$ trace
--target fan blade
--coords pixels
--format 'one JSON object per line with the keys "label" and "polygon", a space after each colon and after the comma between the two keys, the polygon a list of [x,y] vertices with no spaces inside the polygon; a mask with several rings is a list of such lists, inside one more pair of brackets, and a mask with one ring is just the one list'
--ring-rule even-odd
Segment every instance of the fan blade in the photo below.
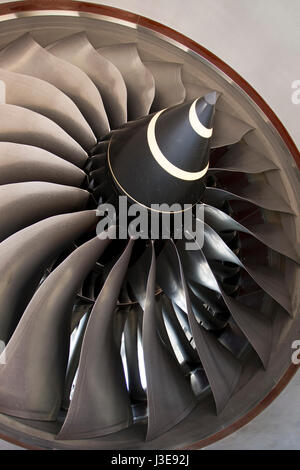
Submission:
{"label": "fan blade", "polygon": [[225,295],[225,293],[222,293],[223,298],[233,318],[238,326],[244,334],[260,358],[265,369],[267,368],[270,356],[272,345],[272,321],[262,313],[251,308],[232,298]]}
{"label": "fan blade", "polygon": [[241,366],[237,359],[220,343],[214,335],[203,328],[197,321],[195,317],[190,303],[188,289],[185,281],[184,274],[179,255],[175,245],[174,245],[179,265],[181,281],[185,293],[186,309],[188,316],[191,329],[198,353],[208,379],[215,400],[216,408],[218,414],[222,411],[235,390],[239,380],[241,372]]}
{"label": "fan blade", "polygon": [[283,273],[279,271],[272,267],[266,266],[248,265],[244,267],[257,284],[284,308],[288,312],[290,316],[293,316],[293,311],[288,286],[287,287]]}
{"label": "fan blade", "polygon": [[250,173],[257,173],[269,171],[274,170],[278,170],[278,167],[271,161],[263,155],[252,149],[247,144],[240,142],[234,146],[220,158],[216,162],[215,166],[210,168],[210,171],[220,170],[221,171],[230,171]]}
{"label": "fan blade", "polygon": [[284,212],[290,214],[294,213],[289,204],[277,194],[273,188],[267,184],[263,184],[262,182],[256,182],[251,184],[241,190],[239,195],[222,189],[217,188],[207,187],[204,196],[203,202],[209,205],[219,207],[227,200],[238,200],[247,201],[260,207],[275,211]]}
{"label": "fan blade", "polygon": [[96,139],[90,127],[73,101],[60,90],[49,83],[40,79],[2,69],[0,69],[0,79],[5,85],[5,103],[15,105],[29,109],[45,116],[57,124],[78,142],[86,150],[92,148],[96,143]]}
{"label": "fan blade", "polygon": [[254,225],[247,224],[247,226],[241,224],[222,211],[212,206],[204,205],[204,215],[206,223],[214,230],[218,232],[227,231],[238,231],[250,234],[267,246],[272,249],[290,258],[296,262],[300,263],[299,257],[293,245],[287,237],[282,228],[279,224],[269,223]]}
{"label": "fan blade", "polygon": [[42,148],[80,167],[83,166],[87,158],[87,154],[77,142],[73,139],[55,123],[47,118],[39,114],[27,109],[12,105],[1,104],[0,109],[0,119],[1,123],[0,134],[0,141],[12,142],[31,145]]}
{"label": "fan blade", "polygon": [[101,97],[98,90],[86,74],[79,68],[67,62],[56,57],[52,54],[48,52],[35,41],[28,33],[16,39],[0,52],[0,67],[12,71],[38,78],[50,83],[63,92],[75,103],[92,128],[97,137],[100,138],[109,131],[109,125]]}
{"label": "fan blade", "polygon": [[[217,293],[221,293],[217,282],[209,266],[202,250],[199,245],[198,250],[188,250],[184,249],[184,241],[179,241],[177,245],[177,249],[181,254],[181,258],[184,270],[187,274],[189,280],[195,283],[198,283],[207,288]],[[210,242],[207,236],[204,241],[206,240],[206,246]],[[226,248],[230,251],[227,246],[226,244]],[[212,246],[213,245],[214,241],[212,241]]]}
{"label": "fan blade", "polygon": [[70,325],[73,303],[78,289],[83,280],[107,246],[110,241],[109,239],[101,240],[97,237],[83,245],[76,250],[50,274],[36,292],[24,313],[14,333],[5,349],[6,363],[0,366],[0,411],[6,414],[35,420],[56,421],[63,397],[65,376],[68,358],[70,334]]}
{"label": "fan blade", "polygon": [[58,57],[67,61],[78,67],[86,73],[94,83],[98,89],[100,93],[112,128],[117,128],[127,121],[127,92],[125,84],[120,71],[108,60],[97,52],[89,41],[85,32],[79,32],[58,41],[52,45],[48,46],[48,51]]}
{"label": "fan blade", "polygon": [[124,332],[126,357],[128,370],[128,383],[131,400],[135,403],[141,401],[145,401],[146,397],[145,391],[144,391],[142,386],[139,368],[138,347],[138,330],[143,314],[142,309],[138,306],[133,306],[129,311],[126,323]]}
{"label": "fan blade", "polygon": [[235,264],[241,267],[243,266],[240,260],[222,239],[208,224],[204,223],[204,242],[202,250],[205,256],[208,260],[218,260],[223,262],[227,261]]}
{"label": "fan blade", "polygon": [[0,338],[6,344],[10,338],[22,314],[33,294],[46,268],[70,242],[93,227],[97,223],[96,211],[85,211],[71,214],[64,214],[48,218],[14,234],[0,244],[0,296],[1,300],[0,317]]}
{"label": "fan blade", "polygon": [[79,187],[82,183],[86,175],[81,169],[67,161],[41,148],[9,142],[0,142],[0,185],[32,181],[42,181]]}
{"label": "fan blade", "polygon": [[89,197],[89,193],[82,189],[50,183],[40,182],[26,182],[22,183],[10,184],[0,186],[0,211],[2,215],[0,222],[0,241],[6,238],[13,233],[29,225],[47,217],[65,212],[70,212],[83,209],[85,207]]}
{"label": "fan blade", "polygon": [[230,114],[217,110],[215,114],[214,125],[214,130],[212,138],[211,149],[234,144],[240,141],[246,133],[253,129],[250,125],[239,119],[230,115]]}
{"label": "fan blade", "polygon": [[78,367],[83,340],[89,318],[91,309],[91,305],[85,313],[79,324],[77,333],[76,338],[76,343],[69,359],[65,381],[64,392],[64,396],[62,406],[64,409],[68,409],[70,401],[70,395],[75,376],[77,371]]}
{"label": "fan blade", "polygon": [[105,57],[116,66],[121,73],[125,82],[127,89],[127,98],[128,120],[131,121],[148,114],[154,99],[155,93],[155,82],[153,76],[146,66],[142,62],[139,55],[136,44],[131,43],[127,44],[120,44],[103,47],[97,50],[101,55]]}
{"label": "fan blade", "polygon": [[131,255],[133,240],[130,240],[124,252],[112,269],[96,301],[89,320],[83,343],[78,372],[75,389],[68,413],[62,428],[57,438],[65,440],[97,437],[115,432],[129,426],[132,420],[131,408],[124,375],[119,346],[116,341],[114,330],[115,318],[115,311],[120,290],[127,270]]}
{"label": "fan blade", "polygon": [[[166,295],[172,300],[174,307],[178,307],[187,314],[185,297],[185,293],[180,278],[180,274],[178,270],[176,257],[174,257],[174,251],[169,243],[167,243],[158,258],[157,264],[158,264],[157,276],[158,284]],[[210,325],[211,321],[211,316],[203,304],[206,302],[201,301],[190,291],[191,301],[195,314],[198,320],[205,321],[205,324]],[[211,275],[210,275],[210,282],[214,281],[217,290],[219,288]],[[207,274],[209,272],[207,268],[206,270]],[[196,254],[196,251],[192,252]]]}
{"label": "fan blade", "polygon": [[239,259],[230,249],[217,233],[205,223],[204,241],[203,252],[208,260],[215,260],[232,262],[245,269],[257,284],[284,308],[285,308],[290,315],[292,315],[292,309],[290,295],[287,288],[283,274],[279,271],[272,267],[261,265],[252,266],[243,264]]}
{"label": "fan blade", "polygon": [[155,95],[151,110],[153,112],[178,104],[182,103],[185,99],[186,92],[181,78],[182,64],[168,62],[148,61],[143,64],[149,69],[153,76],[155,81]]}
{"label": "fan blade", "polygon": [[[147,284],[146,299],[144,312],[143,331],[143,346],[145,367],[147,383],[148,413],[148,423],[147,440],[152,440],[176,425],[188,415],[196,405],[196,399],[178,363],[166,348],[157,332],[157,327],[158,317],[161,317],[162,313],[155,300],[155,291],[156,269],[155,252],[152,244],[152,260]],[[172,393],[168,393],[171,389]]]}
{"label": "fan blade", "polygon": [[199,358],[197,353],[192,346],[185,333],[183,328],[180,323],[173,306],[170,300],[164,295],[162,297],[162,301],[163,315],[167,324],[173,333],[176,338],[176,343],[185,362],[189,364],[192,363],[199,363]]}

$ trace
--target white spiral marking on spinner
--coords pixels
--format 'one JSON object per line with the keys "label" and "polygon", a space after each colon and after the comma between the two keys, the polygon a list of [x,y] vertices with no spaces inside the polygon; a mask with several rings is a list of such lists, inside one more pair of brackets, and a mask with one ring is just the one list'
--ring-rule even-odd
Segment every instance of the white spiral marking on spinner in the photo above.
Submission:
{"label": "white spiral marking on spinner", "polygon": [[[153,156],[156,161],[166,172],[179,179],[187,181],[192,181],[197,180],[204,177],[209,167],[209,162],[204,169],[198,172],[191,172],[183,170],[177,167],[173,164],[165,157],[160,149],[156,139],[155,132],[156,123],[159,117],[165,110],[165,108],[154,115],[150,122],[148,126],[147,133],[147,137],[149,148]],[[202,127],[207,130],[203,125]]]}

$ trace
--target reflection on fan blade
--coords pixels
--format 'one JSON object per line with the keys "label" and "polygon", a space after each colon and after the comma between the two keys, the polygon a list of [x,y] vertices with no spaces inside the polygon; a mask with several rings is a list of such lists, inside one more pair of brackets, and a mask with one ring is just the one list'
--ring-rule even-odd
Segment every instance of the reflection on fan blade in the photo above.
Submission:
{"label": "reflection on fan blade", "polygon": [[153,76],[155,81],[155,95],[151,110],[153,112],[161,110],[170,106],[173,106],[184,102],[186,93],[185,89],[183,85],[181,76],[182,68],[182,64],[168,62],[150,61],[152,62],[144,62],[145,66],[149,69]]}
{"label": "reflection on fan blade", "polygon": [[70,242],[95,226],[97,222],[96,211],[85,211],[71,214],[64,214],[48,218],[14,234],[0,244],[0,296],[1,300],[0,317],[0,339],[7,344],[21,316],[33,294],[46,268]]}
{"label": "reflection on fan blade", "polygon": [[156,270],[155,252],[152,244],[152,260],[147,284],[146,299],[144,312],[143,331],[143,346],[145,367],[147,383],[148,413],[148,423],[147,440],[152,440],[164,433],[184,419],[192,410],[196,405],[196,399],[178,363],[174,357],[166,348],[162,342],[157,332],[157,324],[158,318],[162,313],[155,300]]}
{"label": "reflection on fan blade", "polygon": [[157,282],[159,286],[168,297],[182,310],[187,313],[186,310],[185,293],[180,281],[180,274],[177,268],[177,261],[174,256],[174,252],[172,248],[168,242],[159,255],[157,261]]}
{"label": "reflection on fan blade", "polygon": [[197,353],[191,345],[179,321],[172,304],[170,300],[164,294],[162,297],[162,301],[163,315],[165,319],[167,324],[173,333],[177,340],[177,345],[185,362],[188,363],[199,363],[199,358]]}
{"label": "reflection on fan blade", "polygon": [[210,260],[210,265],[209,263],[210,268],[214,275],[216,279],[220,279],[222,282],[228,278],[229,278],[236,275],[236,274],[240,272],[240,267],[238,266],[234,266],[230,265],[230,266],[226,265],[220,261],[216,261]]}
{"label": "reflection on fan blade", "polygon": [[125,82],[127,89],[127,98],[128,120],[133,120],[146,115],[149,113],[155,94],[155,82],[153,76],[141,60],[137,49],[137,45],[133,43],[128,43],[126,44],[119,44],[103,47],[97,50],[101,55],[105,57],[116,66],[121,73]]}
{"label": "reflection on fan blade", "polygon": [[204,223],[204,239],[203,252],[205,256],[208,260],[214,260],[225,261],[233,263],[239,266],[243,266],[240,260],[227,245],[222,239],[208,224]]}
{"label": "reflection on fan blade", "polygon": [[123,307],[124,308],[118,308],[115,313],[115,324],[114,328],[115,332],[114,331],[115,340],[117,347],[118,351],[121,348],[125,325],[127,320],[128,312],[128,310]]}
{"label": "reflection on fan blade", "polygon": [[[187,250],[184,248],[185,240],[179,240],[177,244],[177,248],[180,253],[183,266],[184,270],[187,274],[189,280],[199,284],[220,294],[220,290],[218,284],[210,267],[207,262],[202,250],[200,247],[196,250]],[[226,244],[227,249],[229,250],[227,246]]]}
{"label": "reflection on fan blade", "polygon": [[[220,158],[216,162],[215,166],[210,168],[211,171],[217,170],[221,170],[250,173],[257,173],[269,171],[274,170],[278,170],[278,167],[270,160],[263,155],[254,150],[246,144],[240,142],[234,146]],[[217,112],[215,116],[218,116]],[[216,131],[218,129],[216,126]]]}
{"label": "reflection on fan blade", "polygon": [[190,303],[188,289],[185,281],[184,274],[179,255],[175,245],[174,246],[178,260],[180,272],[181,280],[185,293],[186,308],[193,336],[200,359],[208,379],[215,401],[217,413],[221,413],[234,391],[240,378],[241,370],[241,366],[237,359],[218,341],[214,334],[207,331],[198,323],[195,317]]}
{"label": "reflection on fan blade", "polygon": [[222,189],[217,188],[207,187],[204,196],[203,200],[206,204],[218,207],[222,206],[225,200],[244,200],[266,209],[293,214],[293,211],[288,203],[277,194],[273,188],[266,183],[256,182],[251,184],[241,190],[239,195]]}
{"label": "reflection on fan blade", "polygon": [[137,261],[130,266],[127,274],[127,278],[135,300],[144,308],[146,293],[147,273],[150,268],[151,260],[151,255],[150,250],[146,249],[139,257]]}
{"label": "reflection on fan blade", "polygon": [[76,336],[76,343],[69,359],[65,381],[64,390],[64,396],[62,406],[64,409],[68,409],[70,401],[70,395],[76,372],[78,367],[81,349],[86,328],[89,317],[90,316],[91,306],[86,308],[87,310],[78,327],[78,330]]}
{"label": "reflection on fan blade", "polygon": [[12,142],[31,145],[42,148],[71,162],[80,167],[82,167],[87,159],[87,155],[80,145],[55,123],[47,118],[30,110],[16,106],[4,104],[0,106],[0,120],[1,124],[0,131],[0,141]]}
{"label": "reflection on fan blade", "polygon": [[70,325],[73,303],[78,289],[83,280],[108,245],[109,239],[101,240],[97,237],[77,249],[49,275],[33,296],[5,350],[6,356],[6,363],[0,366],[0,411],[6,414],[36,420],[56,420],[63,398],[65,376],[69,352],[70,330]]}
{"label": "reflection on fan blade", "polygon": [[66,37],[47,47],[47,50],[56,56],[78,67],[86,73],[94,83],[100,92],[111,127],[115,129],[127,121],[127,91],[124,81],[120,72],[110,61],[98,54],[88,39],[85,32],[80,32]]}
{"label": "reflection on fan blade", "polygon": [[177,357],[171,342],[166,326],[163,315],[163,304],[162,300],[161,295],[156,294],[155,297],[155,301],[157,305],[156,309],[161,312],[161,315],[158,315],[156,319],[157,326],[157,333],[165,347],[168,351],[174,358],[177,362]]}
{"label": "reflection on fan blade", "polygon": [[139,368],[138,349],[138,327],[143,315],[141,308],[137,305],[135,305],[130,308],[125,326],[124,334],[125,340],[125,348],[128,372],[128,382],[130,397],[133,403],[145,401],[146,395],[142,386]]}
{"label": "reflection on fan blade", "polygon": [[0,212],[2,216],[0,220],[0,241],[6,238],[13,233],[37,221],[48,217],[66,212],[70,212],[83,209],[85,207],[89,197],[89,193],[82,189],[50,183],[42,182],[26,182],[22,183],[10,184],[0,186]]}
{"label": "reflection on fan blade", "polygon": [[244,267],[249,274],[260,287],[266,292],[288,312],[291,317],[293,315],[292,310],[291,299],[288,288],[286,284],[285,279],[283,273],[279,271],[272,267],[266,266],[252,266],[248,265]]}
{"label": "reflection on fan blade", "polygon": [[238,231],[250,234],[270,248],[290,258],[298,263],[300,262],[299,257],[295,250],[294,246],[288,238],[282,228],[279,224],[267,223],[251,226],[247,224],[247,226],[241,224],[222,211],[212,206],[204,205],[205,221],[212,229],[219,232],[231,230],[234,231]]}
{"label": "reflection on fan blade", "polygon": [[73,101],[61,91],[46,81],[33,77],[0,69],[0,80],[4,82],[5,86],[5,103],[15,105],[29,109],[45,116],[56,123],[78,142],[86,150],[93,147],[96,143],[96,139],[90,127]]}
{"label": "reflection on fan blade", "polygon": [[[157,276],[158,284],[174,304],[174,309],[176,305],[187,314],[185,298],[185,292],[184,292],[177,267],[177,259],[174,255],[174,251],[170,243],[167,243],[158,258],[157,264],[158,264]],[[198,320],[204,321],[207,326],[210,326],[212,320],[211,315],[204,306],[205,301],[200,301],[198,297],[193,294],[193,292],[190,292],[191,300],[195,314]],[[207,273],[207,280],[214,283],[216,290],[218,287],[213,276],[209,273],[209,269],[206,262],[206,265],[201,265],[201,273]],[[194,275],[197,280],[197,271]],[[193,254],[198,252],[193,250]],[[192,268],[189,265],[187,269]]]}
{"label": "reflection on fan blade", "polygon": [[90,309],[93,305],[94,302],[87,298],[83,297],[77,293],[77,295],[73,308],[73,310],[71,322],[71,332],[73,332],[78,326],[81,320],[84,316]]}
{"label": "reflection on fan blade", "polygon": [[222,293],[223,298],[233,318],[255,350],[260,358],[265,369],[267,368],[270,356],[272,341],[272,323],[270,319],[265,316],[262,312],[253,309]]}
{"label": "reflection on fan blade", "polygon": [[0,67],[15,72],[39,78],[50,83],[63,92],[73,100],[92,128],[98,139],[109,131],[109,125],[101,97],[98,90],[86,74],[79,68],[67,62],[56,57],[52,54],[48,52],[35,41],[28,33],[16,39],[0,52]]}
{"label": "reflection on fan blade", "polygon": [[130,240],[124,252],[110,272],[96,301],[89,320],[83,343],[78,372],[75,389],[68,413],[62,428],[57,438],[66,440],[96,437],[116,432],[129,426],[132,420],[132,416],[128,392],[127,391],[120,351],[116,343],[114,330],[115,320],[115,311],[120,290],[127,270],[131,255],[133,240]]}
{"label": "reflection on fan blade", "polygon": [[29,181],[40,181],[51,182],[64,185],[77,186],[81,185],[86,175],[81,169],[67,161],[41,148],[9,142],[0,142],[0,185],[12,183],[17,183]]}

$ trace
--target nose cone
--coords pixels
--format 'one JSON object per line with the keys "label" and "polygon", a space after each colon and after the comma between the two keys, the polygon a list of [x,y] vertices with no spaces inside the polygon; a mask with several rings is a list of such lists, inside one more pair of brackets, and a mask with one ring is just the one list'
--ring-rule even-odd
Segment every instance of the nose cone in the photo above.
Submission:
{"label": "nose cone", "polygon": [[209,155],[216,101],[218,96],[217,92],[212,92],[201,98],[166,109],[154,114],[138,120],[132,125],[112,135],[108,151],[108,163],[114,183],[120,193],[128,196],[132,202],[136,202],[151,209],[151,205],[171,204],[194,204],[200,200],[205,189],[204,180],[209,164]]}

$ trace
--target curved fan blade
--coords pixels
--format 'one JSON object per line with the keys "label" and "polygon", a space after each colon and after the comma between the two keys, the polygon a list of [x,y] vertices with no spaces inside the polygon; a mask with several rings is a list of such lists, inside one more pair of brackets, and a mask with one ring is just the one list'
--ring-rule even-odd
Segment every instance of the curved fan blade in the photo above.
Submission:
{"label": "curved fan blade", "polygon": [[176,344],[179,349],[184,361],[188,364],[193,363],[199,363],[199,358],[197,352],[195,351],[187,337],[183,327],[182,327],[174,308],[170,300],[164,295],[160,298],[162,298],[162,302],[163,316],[166,322],[176,339]]}
{"label": "curved fan blade", "polygon": [[[161,288],[172,301],[174,305],[174,308],[178,307],[187,314],[186,306],[185,293],[182,285],[178,268],[177,259],[174,255],[174,251],[170,243],[167,243],[158,258],[157,265],[158,263],[157,277],[158,283]],[[204,305],[206,302],[196,296],[193,291],[190,291],[190,299],[196,316],[199,321],[204,321],[206,326],[210,326],[211,322],[211,316]],[[207,274],[207,278],[205,282],[210,284],[213,288],[213,290],[218,290],[219,288],[216,282],[205,263],[202,263],[200,258],[200,273]],[[191,278],[195,278],[198,283],[197,264],[195,264],[196,270],[192,273]],[[193,253],[198,253],[198,251],[193,251]]]}
{"label": "curved fan blade", "polygon": [[[85,309],[85,313],[79,324],[78,329],[76,336],[76,343],[73,349],[71,356],[70,356],[66,374],[65,383],[64,397],[62,405],[63,408],[68,409],[70,401],[70,395],[75,375],[78,367],[80,356],[81,349],[86,328],[89,318],[91,309],[91,305]],[[72,329],[72,323],[71,326]]]}
{"label": "curved fan blade", "polygon": [[44,271],[51,261],[59,254],[61,250],[87,230],[91,229],[96,223],[97,219],[95,211],[86,211],[70,214],[64,214],[48,218],[14,234],[0,244],[0,295],[1,299],[0,318],[0,339],[7,343],[38,284]]}
{"label": "curved fan blade", "polygon": [[4,104],[0,106],[0,119],[1,123],[0,134],[0,141],[12,142],[31,145],[42,148],[71,162],[80,167],[82,167],[87,159],[87,155],[80,145],[55,123],[47,118],[30,110],[16,106]]}
{"label": "curved fan blade", "polygon": [[[229,310],[237,324],[258,354],[265,368],[267,367],[268,362],[271,349],[272,333],[272,325],[270,320],[264,315],[228,296],[218,287],[218,292],[220,292]],[[180,244],[177,244],[177,248],[180,252],[180,256],[182,260],[182,265],[187,277],[193,279],[202,285],[207,286],[206,280],[208,276],[216,281],[214,275],[201,250],[193,251],[191,253],[185,250],[180,250]],[[203,276],[197,268],[200,259],[200,263],[206,268],[205,272],[208,274]]]}
{"label": "curved fan blade", "polygon": [[117,67],[121,73],[125,82],[127,89],[127,97],[128,121],[133,120],[146,115],[149,113],[155,94],[155,82],[153,76],[146,66],[142,62],[139,55],[136,44],[131,43],[127,44],[119,44],[100,48],[98,51],[101,55],[105,57]]}
{"label": "curved fan blade", "polygon": [[291,316],[292,312],[292,309],[290,297],[283,274],[279,271],[272,267],[261,265],[256,265],[252,266],[248,264],[243,264],[235,254],[230,249],[217,233],[205,223],[204,242],[203,251],[208,260],[215,260],[232,262],[245,269],[248,273],[258,285],[283,307],[284,307]]}
{"label": "curved fan blade", "polygon": [[9,142],[0,142],[0,185],[12,183],[17,183],[29,181],[42,181],[79,187],[82,183],[86,175],[81,169],[67,161],[41,148]]}
{"label": "curved fan blade", "polygon": [[252,225],[247,224],[247,226],[241,224],[222,211],[212,206],[204,205],[205,217],[205,221],[211,228],[218,232],[235,230],[249,234],[253,236],[270,248],[290,258],[298,263],[300,262],[298,253],[297,254],[293,245],[287,237],[279,224],[268,223]]}
{"label": "curved fan blade", "polygon": [[292,307],[290,295],[285,280],[284,276],[281,272],[277,270],[272,267],[266,266],[258,266],[256,265],[252,266],[248,264],[248,265],[244,267],[257,284],[275,300],[292,316]]}
{"label": "curved fan blade", "polygon": [[153,75],[155,82],[155,95],[151,110],[152,112],[161,110],[167,107],[182,103],[185,99],[186,93],[181,76],[182,64],[167,62],[158,62],[154,61],[148,62],[143,62]]}
{"label": "curved fan blade", "polygon": [[214,125],[214,130],[212,138],[211,149],[216,148],[237,143],[243,138],[243,136],[253,129],[249,124],[227,113],[217,110],[215,114]]}
{"label": "curved fan blade", "polygon": [[127,269],[131,255],[133,240],[130,240],[124,252],[112,269],[96,301],[90,317],[84,338],[75,389],[68,413],[62,428],[57,438],[66,440],[96,437],[112,433],[127,427],[131,423],[132,417],[130,405],[119,348],[114,333],[115,311],[119,294]]}
{"label": "curved fan blade", "polygon": [[94,83],[100,92],[112,128],[116,128],[123,124],[127,119],[127,92],[125,84],[120,71],[109,61],[104,57],[97,53],[84,32],[80,32],[62,39],[47,48],[50,52],[56,56],[69,62],[78,67],[86,73]]}
{"label": "curved fan blade", "polygon": [[222,239],[208,224],[204,223],[204,237],[203,252],[205,256],[208,260],[214,260],[225,261],[233,263],[239,266],[243,266],[240,260]]}
{"label": "curved fan blade", "polygon": [[25,227],[25,226],[36,222],[47,217],[65,212],[70,212],[83,209],[88,201],[89,195],[87,191],[77,188],[50,183],[40,182],[26,182],[0,186],[0,211],[3,215],[0,221],[0,241],[6,238],[13,233]]}
{"label": "curved fan blade", "polygon": [[262,313],[251,308],[234,299],[229,297],[222,293],[223,298],[236,323],[249,341],[260,358],[265,369],[267,368],[270,356],[272,341],[272,321]]}
{"label": "curved fan blade", "polygon": [[145,367],[147,383],[148,411],[149,409],[147,440],[152,440],[165,432],[180,422],[189,414],[196,405],[196,399],[178,363],[166,348],[158,334],[157,329],[158,317],[162,315],[161,309],[159,309],[155,299],[155,289],[156,269],[155,252],[152,244],[152,260],[147,284],[146,299],[144,312],[143,331],[143,346]]}
{"label": "curved fan blade", "polygon": [[142,386],[139,368],[138,345],[138,329],[142,319],[143,313],[139,306],[133,306],[129,310],[124,332],[125,344],[125,348],[128,372],[128,384],[131,400],[135,402],[145,401],[146,395]]}
{"label": "curved fan blade", "polygon": [[56,420],[62,402],[65,376],[68,357],[72,308],[76,293],[82,281],[91,269],[110,241],[109,239],[101,240],[96,237],[75,250],[69,257],[50,274],[39,288],[30,302],[5,350],[6,356],[6,363],[0,366],[0,412],[29,419],[44,420]]}
{"label": "curved fan blade", "polygon": [[[213,274],[201,249],[195,250],[191,250],[193,251],[183,249],[182,242],[178,241],[177,248],[181,254],[181,258],[184,270],[186,273],[186,277],[191,281],[199,284],[217,293],[221,293],[217,282]],[[227,244],[226,247],[228,249]]]}
{"label": "curved fan blade", "polygon": [[184,274],[179,255],[175,245],[174,246],[178,260],[180,272],[181,280],[185,293],[186,309],[188,316],[191,329],[198,353],[208,379],[215,401],[217,413],[221,412],[232,395],[238,383],[241,372],[241,366],[237,359],[218,341],[214,334],[207,331],[197,322],[190,303],[188,289],[185,281]]}
{"label": "curved fan blade", "polygon": [[204,196],[204,202],[217,207],[223,204],[227,200],[244,200],[266,209],[293,214],[293,211],[289,205],[275,191],[268,183],[256,182],[250,184],[242,190],[241,189],[240,194],[234,194],[226,190],[217,188],[207,187]]}
{"label": "curved fan blade", "polygon": [[[254,150],[249,146],[244,143],[240,142],[235,145],[218,160],[214,166],[210,168],[210,171],[220,170],[221,171],[230,171],[250,173],[257,173],[269,171],[274,170],[278,170],[277,166],[263,155]],[[216,132],[218,129],[216,126]]]}
{"label": "curved fan blade", "polygon": [[62,91],[74,101],[92,128],[98,138],[106,134],[109,130],[109,125],[101,97],[96,87],[86,74],[79,68],[67,62],[56,57],[52,54],[48,52],[35,41],[29,34],[25,34],[11,43],[4,49],[0,53],[0,67],[12,71],[38,78],[50,83]]}
{"label": "curved fan blade", "polygon": [[90,127],[72,100],[60,90],[49,83],[34,77],[29,76],[0,69],[0,79],[5,85],[5,103],[15,105],[29,109],[45,116],[56,123],[78,142],[83,148],[88,149],[93,147],[96,143],[96,139]]}

